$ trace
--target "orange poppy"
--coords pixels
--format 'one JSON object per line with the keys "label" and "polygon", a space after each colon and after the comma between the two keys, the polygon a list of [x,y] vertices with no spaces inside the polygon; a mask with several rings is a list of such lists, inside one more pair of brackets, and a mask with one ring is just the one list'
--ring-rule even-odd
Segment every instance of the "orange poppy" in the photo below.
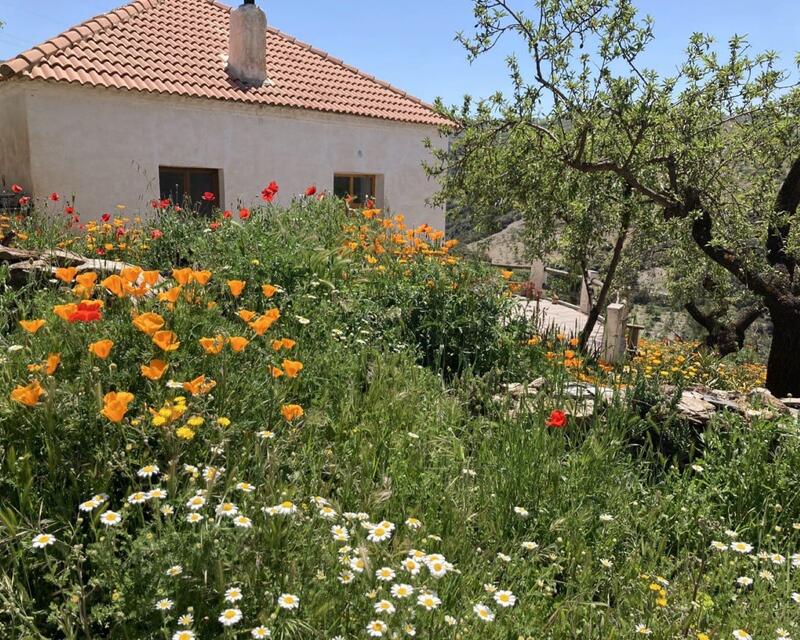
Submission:
{"label": "orange poppy", "polygon": [[265,297],[271,298],[278,292],[278,288],[270,284],[263,284],[262,287],[262,292]]}
{"label": "orange poppy", "polygon": [[77,311],[77,305],[72,303],[67,304],[55,305],[53,308],[53,313],[63,320],[68,321],[71,316]]}
{"label": "orange poppy", "polygon": [[118,423],[122,421],[128,410],[129,405],[134,399],[134,395],[128,392],[109,392],[103,397],[104,406],[101,413],[112,422]]}
{"label": "orange poppy", "polygon": [[38,381],[34,381],[26,386],[18,386],[11,392],[10,396],[12,400],[25,406],[32,407],[36,405],[44,391],[39,382]]}
{"label": "orange poppy", "polygon": [[57,354],[50,354],[47,359],[45,363],[45,368],[46,374],[52,376],[55,372],[60,364],[61,360],[60,354],[56,353]]}
{"label": "orange poppy", "polygon": [[247,323],[251,322],[253,318],[257,316],[256,312],[247,310],[241,310],[236,314]]}
{"label": "orange poppy", "polygon": [[222,336],[217,336],[213,338],[208,338],[204,337],[198,340],[207,355],[216,355],[220,353],[224,346],[224,340]]}
{"label": "orange poppy", "polygon": [[134,326],[145,334],[152,336],[158,331],[162,329],[165,323],[164,318],[158,314],[150,312],[139,315],[133,319]]}
{"label": "orange poppy", "polygon": [[191,280],[193,270],[190,268],[186,268],[182,269],[172,269],[172,275],[178,284],[184,286],[189,284]]}
{"label": "orange poppy", "polygon": [[286,421],[291,422],[303,416],[304,412],[303,408],[300,405],[292,404],[281,406],[281,413]]}
{"label": "orange poppy", "polygon": [[284,373],[280,368],[273,366],[271,368],[271,374],[273,378],[278,378],[284,375]]}
{"label": "orange poppy", "polygon": [[229,343],[233,351],[237,353],[241,352],[249,345],[249,340],[243,337],[235,336],[229,338]]}
{"label": "orange poppy", "polygon": [[173,305],[177,300],[182,290],[182,286],[177,286],[169,289],[170,290],[163,291],[158,294],[158,300],[162,302],[167,302]]}
{"label": "orange poppy", "polygon": [[296,341],[287,338],[283,338],[281,341],[283,349],[290,350],[296,345]]}
{"label": "orange poppy", "polygon": [[246,281],[238,280],[228,280],[227,284],[231,292],[234,297],[239,297],[242,293],[246,285]]}
{"label": "orange poppy", "polygon": [[152,270],[150,271],[143,271],[142,275],[144,282],[151,287],[156,285],[159,281],[161,277],[159,271]]}
{"label": "orange poppy", "polygon": [[302,363],[298,361],[284,360],[283,363],[283,368],[288,378],[296,378],[302,370],[304,368]]}
{"label": "orange poppy", "polygon": [[213,389],[216,385],[216,381],[210,380],[206,381],[205,375],[202,375],[191,381],[183,383],[184,390],[190,393],[194,396],[203,395]]}
{"label": "orange poppy", "polygon": [[90,353],[103,360],[105,360],[110,354],[111,350],[114,345],[113,341],[109,339],[103,339],[89,344],[88,349]]}
{"label": "orange poppy", "polygon": [[128,293],[128,288],[124,280],[118,275],[114,274],[104,279],[101,283],[101,285],[114,295],[120,298],[125,297]]}
{"label": "orange poppy", "polygon": [[143,272],[142,268],[137,266],[130,266],[123,268],[120,272],[120,277],[127,282],[132,284],[136,283]]}
{"label": "orange poppy", "polygon": [[37,333],[46,323],[46,321],[42,319],[35,320],[21,320],[19,323],[22,328],[27,332],[33,334]]}
{"label": "orange poppy", "polygon": [[192,279],[200,285],[205,286],[209,281],[212,276],[212,272],[207,270],[200,271],[192,271]]}
{"label": "orange poppy", "polygon": [[152,341],[165,352],[170,352],[175,351],[179,348],[180,344],[175,333],[171,331],[162,330],[155,332],[152,337]]}
{"label": "orange poppy", "polygon": [[76,276],[75,280],[77,284],[73,289],[74,294],[79,297],[87,297],[92,295],[97,279],[97,273],[93,272],[86,272]]}
{"label": "orange poppy", "polygon": [[141,365],[141,375],[153,381],[158,380],[161,378],[168,367],[167,363],[158,359],[154,359],[147,365]]}
{"label": "orange poppy", "polygon": [[77,274],[77,269],[73,267],[69,267],[67,268],[55,268],[55,274],[56,278],[68,284],[72,282]]}
{"label": "orange poppy", "polygon": [[280,313],[278,309],[270,309],[268,312],[249,324],[252,330],[259,336],[263,336],[266,331],[280,318]]}

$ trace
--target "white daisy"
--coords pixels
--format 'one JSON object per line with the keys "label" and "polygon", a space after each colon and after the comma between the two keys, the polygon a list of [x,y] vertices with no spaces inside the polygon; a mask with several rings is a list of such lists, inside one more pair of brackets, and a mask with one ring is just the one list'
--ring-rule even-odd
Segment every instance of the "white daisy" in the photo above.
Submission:
{"label": "white daisy", "polygon": [[171,640],[195,640],[196,637],[194,632],[191,630],[179,630],[174,633]]}
{"label": "white daisy", "polygon": [[159,466],[152,464],[144,466],[137,471],[137,476],[145,478],[150,478],[158,474],[159,474]]}
{"label": "white daisy", "polygon": [[252,521],[249,517],[242,515],[234,517],[233,521],[234,525],[241,528],[252,528]]}
{"label": "white daisy", "polygon": [[156,610],[161,611],[168,611],[172,609],[175,603],[169,599],[165,598],[157,601],[155,605]]}
{"label": "white daisy", "polygon": [[399,599],[404,599],[410,597],[414,592],[414,588],[410,585],[401,583],[393,584],[390,591],[392,596]]}
{"label": "white daisy", "polygon": [[270,637],[272,632],[267,628],[263,626],[259,626],[251,630],[251,635],[253,639],[259,640]]}
{"label": "white daisy", "polygon": [[388,631],[388,627],[385,622],[380,620],[371,621],[367,626],[366,630],[369,636],[374,637],[380,637]]}
{"label": "white daisy", "polygon": [[376,613],[390,615],[395,613],[396,609],[394,605],[389,601],[384,599],[379,601],[374,604],[374,609]]}
{"label": "white daisy", "polygon": [[120,524],[122,520],[122,516],[117,512],[109,510],[100,515],[100,521],[103,525],[108,526],[115,526]]}
{"label": "white daisy", "polygon": [[37,549],[41,549],[51,545],[56,542],[56,538],[50,534],[43,533],[39,534],[33,538],[32,543],[33,548]]}
{"label": "white daisy", "polygon": [[417,601],[418,605],[428,611],[434,610],[440,606],[441,601],[435,593],[423,593],[418,596]]}
{"label": "white daisy", "polygon": [[166,571],[166,575],[173,577],[180,575],[183,571],[183,567],[180,565],[173,565]]}
{"label": "white daisy", "polygon": [[227,602],[231,603],[235,603],[242,599],[243,595],[241,589],[237,587],[230,587],[225,591],[224,598]]}
{"label": "white daisy", "polygon": [[218,619],[220,623],[224,626],[231,626],[239,622],[242,618],[242,612],[237,608],[230,608],[223,611],[220,615]]}
{"label": "white daisy", "polygon": [[375,575],[379,581],[390,582],[394,579],[396,574],[394,570],[389,567],[384,567],[377,570]]}
{"label": "white daisy", "polygon": [[473,610],[477,617],[486,622],[491,622],[495,620],[495,615],[490,608],[481,603],[477,603],[479,604],[474,605]]}
{"label": "white daisy", "polygon": [[516,596],[510,591],[504,590],[495,592],[493,597],[496,603],[500,606],[505,608],[514,606],[516,602]]}
{"label": "white daisy", "polygon": [[279,597],[278,602],[279,607],[283,609],[290,610],[299,608],[300,600],[298,596],[292,594],[284,593]]}
{"label": "white daisy", "polygon": [[216,514],[227,517],[233,517],[238,514],[238,507],[233,503],[229,502],[225,502],[217,506],[216,510]]}
{"label": "white daisy", "polygon": [[731,634],[738,640],[752,640],[751,635],[746,631],[742,629],[735,629]]}

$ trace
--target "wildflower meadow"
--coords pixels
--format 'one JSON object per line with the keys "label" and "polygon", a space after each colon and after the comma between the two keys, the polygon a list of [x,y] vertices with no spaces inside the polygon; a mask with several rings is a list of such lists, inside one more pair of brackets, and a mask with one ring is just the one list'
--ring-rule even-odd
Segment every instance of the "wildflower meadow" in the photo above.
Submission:
{"label": "wildflower meadow", "polygon": [[[4,232],[19,249],[61,248],[21,286],[0,288],[0,637],[11,639],[114,639],[139,640],[426,638],[432,640],[604,638],[800,638],[800,441],[792,414],[720,412],[702,427],[681,420],[669,391],[696,381],[731,389],[760,384],[764,368],[649,342],[629,365],[613,367],[576,354],[569,337],[537,332],[530,323],[509,319],[510,284],[497,270],[460,256],[457,243],[430,227],[408,228],[402,218],[373,209],[357,210],[310,190],[285,208],[272,204],[202,217],[161,202],[147,220],[132,219],[121,209],[78,230],[62,228],[72,214],[58,198],[3,221]],[[617,391],[588,414],[577,412],[567,388],[579,380],[603,381]],[[543,390],[512,411],[502,385],[543,378]],[[74,266],[71,253],[95,257],[89,266]]]}

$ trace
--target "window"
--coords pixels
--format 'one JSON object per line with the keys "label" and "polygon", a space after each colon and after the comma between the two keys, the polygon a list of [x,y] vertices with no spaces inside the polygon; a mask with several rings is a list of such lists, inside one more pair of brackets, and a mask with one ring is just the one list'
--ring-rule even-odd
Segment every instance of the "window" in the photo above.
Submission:
{"label": "window", "polygon": [[338,197],[352,197],[352,206],[365,207],[368,200],[376,198],[377,190],[377,177],[373,175],[345,174],[336,174],[334,177],[334,194]]}
{"label": "window", "polygon": [[[161,199],[169,198],[173,203],[188,208],[190,207],[204,215],[210,215],[214,204],[220,205],[219,170],[214,169],[159,167],[160,195]],[[208,191],[214,194],[216,199],[213,203],[204,201],[202,195]]]}

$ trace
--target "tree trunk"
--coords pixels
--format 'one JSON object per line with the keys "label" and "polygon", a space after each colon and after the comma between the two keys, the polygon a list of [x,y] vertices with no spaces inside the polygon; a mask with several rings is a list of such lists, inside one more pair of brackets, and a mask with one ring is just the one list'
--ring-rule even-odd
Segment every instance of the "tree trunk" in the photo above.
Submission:
{"label": "tree trunk", "polygon": [[791,396],[796,398],[800,397],[800,313],[783,312],[772,309],[771,314],[773,326],[773,334],[767,369],[767,388],[777,397],[781,398]]}

